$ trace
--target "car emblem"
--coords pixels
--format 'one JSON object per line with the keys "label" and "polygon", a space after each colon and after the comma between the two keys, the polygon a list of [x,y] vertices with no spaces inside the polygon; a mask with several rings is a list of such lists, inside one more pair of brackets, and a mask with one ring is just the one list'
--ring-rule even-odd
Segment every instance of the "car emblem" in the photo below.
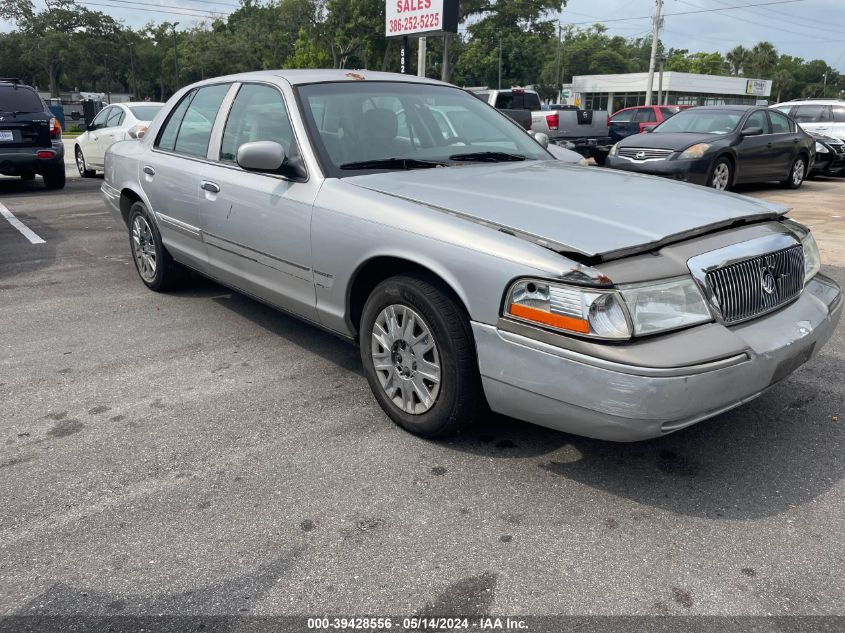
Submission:
{"label": "car emblem", "polygon": [[645,159],[646,155],[646,152],[642,151],[638,151],[635,155],[635,158],[639,160],[641,160]]}
{"label": "car emblem", "polygon": [[767,266],[761,269],[761,286],[764,292],[769,295],[775,294],[777,287],[777,280],[770,266]]}

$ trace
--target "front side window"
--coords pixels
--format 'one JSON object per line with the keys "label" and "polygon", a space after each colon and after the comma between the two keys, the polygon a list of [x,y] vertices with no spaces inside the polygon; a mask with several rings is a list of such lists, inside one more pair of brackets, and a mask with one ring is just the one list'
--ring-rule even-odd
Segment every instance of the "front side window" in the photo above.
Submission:
{"label": "front side window", "polygon": [[190,103],[180,126],[173,151],[202,158],[207,155],[213,124],[220,106],[229,89],[230,84],[220,84],[200,88]]}
{"label": "front side window", "polygon": [[92,122],[90,129],[96,129],[105,127],[106,120],[112,113],[113,108],[106,108],[99,112]]}
{"label": "front side window", "polygon": [[772,110],[769,114],[772,126],[772,132],[776,134],[786,133],[790,133],[793,131],[790,119],[780,113]]}
{"label": "front side window", "polygon": [[282,145],[288,155],[292,154],[292,146],[294,142],[293,132],[283,98],[278,90],[270,86],[255,84],[245,84],[240,88],[229,113],[223,135],[220,153],[220,160],[233,163],[236,159],[238,148],[245,143],[260,141],[273,141]]}
{"label": "front side window", "polygon": [[517,125],[465,91],[453,87],[399,82],[328,82],[301,86],[297,89],[308,130],[326,172],[334,176],[351,176],[363,170],[408,168],[404,163],[394,167],[359,167],[357,163],[392,159],[434,162],[450,165],[467,159],[466,154],[483,154],[480,159],[497,160],[496,154],[508,154],[505,159],[550,160],[550,155]]}
{"label": "front side window", "polygon": [[763,134],[769,134],[769,126],[766,115],[763,111],[754,111],[748,118],[744,126],[745,129],[756,127],[761,128]]}

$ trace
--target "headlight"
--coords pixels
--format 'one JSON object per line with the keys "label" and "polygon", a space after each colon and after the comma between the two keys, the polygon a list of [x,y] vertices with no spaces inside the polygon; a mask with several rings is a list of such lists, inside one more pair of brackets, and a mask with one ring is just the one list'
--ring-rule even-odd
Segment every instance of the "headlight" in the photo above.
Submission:
{"label": "headlight", "polygon": [[612,146],[609,152],[610,157],[611,156],[616,156],[618,151],[618,143]]}
{"label": "headlight", "polygon": [[604,339],[628,339],[631,335],[631,327],[619,293],[615,291],[562,285],[545,281],[526,279],[514,283],[508,293],[505,309],[505,315],[516,319],[563,332]]}
{"label": "headlight", "polygon": [[712,317],[704,299],[693,279],[689,277],[681,277],[671,280],[628,285],[620,288],[622,296],[631,316],[635,335],[643,335],[680,328],[711,321]]}
{"label": "headlight", "polygon": [[801,241],[803,250],[805,265],[805,283],[820,271],[821,263],[820,253],[816,242],[811,232],[808,232]]}
{"label": "headlight", "polygon": [[817,141],[815,144],[815,148],[817,153],[829,153],[829,151],[827,147],[821,143]]}
{"label": "headlight", "polygon": [[698,143],[688,148],[680,155],[679,159],[694,159],[701,158],[704,154],[710,147],[710,145],[706,143]]}

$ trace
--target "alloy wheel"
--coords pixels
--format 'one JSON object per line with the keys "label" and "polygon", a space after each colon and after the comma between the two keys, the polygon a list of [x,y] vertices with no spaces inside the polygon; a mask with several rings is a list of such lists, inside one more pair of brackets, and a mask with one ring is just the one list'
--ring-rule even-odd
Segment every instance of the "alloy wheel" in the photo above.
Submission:
{"label": "alloy wheel", "polygon": [[84,176],[87,169],[85,162],[84,157],[80,149],[77,148],[76,153],[76,163],[79,173]]}
{"label": "alloy wheel", "polygon": [[711,180],[711,184],[713,188],[722,191],[726,190],[729,183],[730,174],[730,170],[727,164],[721,161],[715,168]]}
{"label": "alloy wheel", "polygon": [[135,216],[132,225],[132,249],[138,271],[143,280],[149,283],[153,282],[155,278],[157,265],[156,250],[153,233],[149,223],[141,214]]}
{"label": "alloy wheel", "polygon": [[416,415],[425,413],[433,407],[439,394],[441,381],[440,354],[430,327],[416,311],[405,305],[395,304],[384,308],[373,323],[371,335],[371,353],[376,376],[387,397],[405,413]]}
{"label": "alloy wheel", "polygon": [[800,158],[796,160],[793,166],[792,175],[792,179],[793,185],[797,187],[799,185],[803,182],[804,176],[804,172],[805,168],[803,159]]}

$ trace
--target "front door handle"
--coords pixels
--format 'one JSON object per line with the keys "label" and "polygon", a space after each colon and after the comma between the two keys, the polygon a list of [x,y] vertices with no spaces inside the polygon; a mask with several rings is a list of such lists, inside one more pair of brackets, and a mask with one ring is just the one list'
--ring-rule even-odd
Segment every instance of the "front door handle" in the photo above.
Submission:
{"label": "front door handle", "polygon": [[143,172],[148,175],[150,176],[154,176],[156,172],[154,168],[152,166],[146,165],[143,168]]}
{"label": "front door handle", "polygon": [[201,181],[201,188],[204,190],[215,194],[220,192],[220,187],[216,183],[209,181]]}
{"label": "front door handle", "polygon": [[794,145],[795,143],[796,145],[799,141],[799,139],[795,138],[793,140]]}
{"label": "front door handle", "polygon": [[772,143],[770,142],[767,143],[767,148],[772,148]]}

